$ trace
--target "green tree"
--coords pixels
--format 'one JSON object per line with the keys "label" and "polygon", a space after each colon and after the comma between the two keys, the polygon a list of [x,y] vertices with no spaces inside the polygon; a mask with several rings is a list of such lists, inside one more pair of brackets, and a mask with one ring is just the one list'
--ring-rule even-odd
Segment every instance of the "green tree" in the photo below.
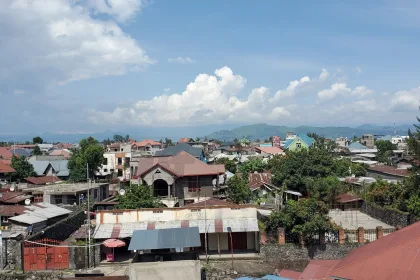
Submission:
{"label": "green tree", "polygon": [[314,236],[324,231],[328,231],[334,228],[333,224],[330,221],[328,215],[329,210],[327,206],[324,202],[312,198],[308,199],[302,199],[298,201],[289,200],[282,211],[273,211],[266,222],[267,231],[276,232],[279,227],[285,228],[286,233],[294,233],[303,237],[305,241],[309,243],[313,241]]}
{"label": "green tree", "polygon": [[153,196],[153,192],[151,187],[146,186],[142,185],[132,185],[130,188],[126,189],[126,193],[123,196],[118,194],[117,197],[119,203],[116,206],[117,209],[128,209],[149,208],[158,208],[163,206],[159,199]]}
{"label": "green tree", "polygon": [[330,204],[334,203],[337,195],[340,194],[340,189],[341,183],[336,176],[329,176],[324,178],[317,178],[307,177],[305,182],[309,195],[314,198]]}
{"label": "green tree", "polygon": [[379,162],[391,164],[390,163],[389,159],[392,155],[392,151],[397,149],[397,145],[393,144],[389,141],[381,140],[379,140],[375,142],[378,152],[377,153],[377,157]]}
{"label": "green tree", "polygon": [[128,142],[130,138],[131,137],[127,134],[124,139],[124,142]]}
{"label": "green tree", "polygon": [[248,184],[247,176],[243,174],[242,176],[236,175],[229,179],[227,183],[228,186],[227,191],[227,195],[229,200],[233,202],[238,204],[242,204],[249,203],[252,199],[253,195],[251,190]]}
{"label": "green tree", "polygon": [[114,135],[113,138],[114,142],[118,142],[120,143],[124,142],[125,138],[123,136],[119,135]]}
{"label": "green tree", "polygon": [[166,148],[172,146],[174,146],[172,139],[168,138],[165,138],[165,143],[164,147]]}
{"label": "green tree", "polygon": [[223,164],[225,165],[225,169],[229,171],[230,172],[235,173],[236,171],[237,165],[235,161],[228,158],[220,158],[215,161],[216,164]]}
{"label": "green tree", "polygon": [[420,197],[416,195],[417,196],[412,196],[408,199],[407,204],[407,210],[412,214],[418,217],[420,217]]}
{"label": "green tree", "polygon": [[102,164],[104,159],[103,156],[104,151],[102,146],[99,143],[99,142],[92,137],[88,137],[87,139],[82,139],[79,144],[80,147],[72,150],[72,156],[69,160],[68,164],[68,168],[70,172],[70,181],[81,181],[86,180],[87,176],[86,172],[87,164],[89,168],[89,178],[93,178],[94,174],[99,168]]}
{"label": "green tree", "polygon": [[34,137],[32,142],[34,143],[32,144],[43,144],[43,139],[41,137],[37,136],[35,137]]}
{"label": "green tree", "polygon": [[200,142],[201,138],[200,140],[200,137],[196,137],[195,142]]}
{"label": "green tree", "polygon": [[256,172],[264,172],[267,168],[267,164],[262,161],[264,160],[257,158],[249,158],[249,160],[240,165],[239,169],[241,173],[246,174]]}
{"label": "green tree", "polygon": [[32,153],[32,155],[41,155],[43,154],[41,150],[38,145],[36,145],[33,150]]}
{"label": "green tree", "polygon": [[11,174],[11,181],[14,182],[20,182],[24,180],[24,178],[35,176],[37,175],[34,170],[34,168],[32,164],[24,157],[17,157],[13,154],[11,165],[15,170],[15,172]]}

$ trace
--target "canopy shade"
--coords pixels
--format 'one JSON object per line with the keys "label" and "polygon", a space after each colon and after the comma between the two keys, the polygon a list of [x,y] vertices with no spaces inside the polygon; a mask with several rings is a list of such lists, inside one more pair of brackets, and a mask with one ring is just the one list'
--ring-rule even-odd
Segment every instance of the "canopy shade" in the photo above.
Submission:
{"label": "canopy shade", "polygon": [[201,247],[199,228],[197,227],[189,227],[187,228],[174,228],[166,229],[144,230],[138,230],[134,231],[133,235],[130,242],[128,250],[140,250],[163,249],[181,248],[188,247]]}
{"label": "canopy shade", "polygon": [[111,248],[122,247],[126,245],[126,243],[124,241],[116,239],[108,239],[104,241],[103,245],[106,247]]}

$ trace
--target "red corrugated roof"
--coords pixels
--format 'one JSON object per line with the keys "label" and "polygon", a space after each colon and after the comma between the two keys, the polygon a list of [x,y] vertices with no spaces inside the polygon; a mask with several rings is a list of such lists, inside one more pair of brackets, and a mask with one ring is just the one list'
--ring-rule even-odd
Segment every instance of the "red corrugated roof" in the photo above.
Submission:
{"label": "red corrugated roof", "polygon": [[12,166],[6,164],[2,162],[0,162],[0,173],[14,173],[15,171],[15,169],[11,167]]}
{"label": "red corrugated roof", "polygon": [[356,195],[348,193],[343,193],[345,194],[341,194],[336,197],[337,202],[342,203],[352,202],[355,201],[362,200],[361,198]]}
{"label": "red corrugated roof", "polygon": [[25,206],[21,205],[0,205],[0,216],[5,216],[9,217],[22,214],[24,213],[26,209]]}
{"label": "red corrugated roof", "polygon": [[284,153],[285,152],[281,149],[277,147],[255,147],[255,149],[259,150],[267,154],[275,155]]}
{"label": "red corrugated roof", "polygon": [[177,176],[189,176],[210,175],[214,175],[221,174],[225,172],[225,168],[220,165],[209,165],[197,159],[184,151],[180,151],[177,155],[168,157],[161,157],[139,158],[138,170],[137,175],[142,176],[153,168],[158,166],[167,171]]}
{"label": "red corrugated roof", "polygon": [[338,264],[334,268],[330,273],[331,276],[340,277],[346,279],[372,279],[376,280],[383,279],[420,279],[420,246],[420,221],[410,226],[404,228],[354,250],[348,255]]}
{"label": "red corrugated roof", "polygon": [[[330,273],[333,268],[339,263],[340,263],[340,260],[311,260],[310,262],[305,269],[299,276],[300,277],[296,279],[303,280],[330,280]],[[356,278],[351,278],[354,279]]]}
{"label": "red corrugated roof", "polygon": [[371,166],[367,169],[369,170],[378,172],[386,174],[404,177],[408,177],[409,175],[409,171],[406,169],[398,169],[394,167],[385,165],[378,165],[374,166]]}
{"label": "red corrugated roof", "polygon": [[249,185],[251,189],[255,189],[259,188],[265,184],[271,184],[272,182],[272,174],[269,172],[266,172],[262,173],[249,173],[248,175]]}
{"label": "red corrugated roof", "polygon": [[29,177],[24,179],[29,183],[36,185],[43,185],[51,183],[56,183],[61,181],[62,180],[55,176],[44,176],[40,177]]}
{"label": "red corrugated roof", "polygon": [[280,276],[284,278],[291,279],[291,280],[295,280],[299,279],[301,272],[294,271],[290,270],[283,269],[277,274]]}
{"label": "red corrugated roof", "polygon": [[0,147],[0,158],[6,160],[10,160],[13,156],[13,154],[5,147]]}

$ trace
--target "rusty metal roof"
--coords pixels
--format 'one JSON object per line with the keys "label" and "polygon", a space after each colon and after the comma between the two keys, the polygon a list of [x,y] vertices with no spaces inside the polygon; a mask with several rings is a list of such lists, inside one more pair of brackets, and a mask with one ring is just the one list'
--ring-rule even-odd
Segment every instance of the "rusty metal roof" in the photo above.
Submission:
{"label": "rusty metal roof", "polygon": [[337,202],[341,203],[345,203],[357,201],[362,200],[361,198],[356,195],[348,193],[343,193],[345,194],[341,194],[336,197]]}
{"label": "rusty metal roof", "polygon": [[[298,280],[311,280],[315,279],[320,280],[330,280],[330,271],[341,261],[339,260],[311,260],[303,272],[299,275]],[[350,278],[353,279],[357,279],[355,278]]]}
{"label": "rusty metal roof", "polygon": [[186,143],[190,142],[191,138],[182,138],[176,143]]}
{"label": "rusty metal roof", "polygon": [[31,177],[25,178],[26,181],[31,184],[38,185],[45,185],[50,183],[54,183],[61,182],[61,179],[53,175],[51,176]]}
{"label": "rusty metal roof", "polygon": [[408,177],[409,175],[409,170],[405,169],[398,169],[392,166],[382,165],[376,165],[374,166],[370,166],[367,170],[390,175],[391,175],[403,177]]}
{"label": "rusty metal roof", "polygon": [[330,273],[331,276],[347,279],[371,279],[375,280],[384,279],[420,279],[420,246],[420,221],[410,226],[404,228],[354,250],[335,266]]}
{"label": "rusty metal roof", "polygon": [[11,167],[12,166],[6,164],[2,162],[0,162],[0,173],[14,173],[15,171],[15,169]]}
{"label": "rusty metal roof", "polygon": [[259,188],[265,184],[271,184],[272,182],[272,174],[269,172],[266,172],[262,173],[249,173],[248,175],[249,185],[251,189],[255,189]]}

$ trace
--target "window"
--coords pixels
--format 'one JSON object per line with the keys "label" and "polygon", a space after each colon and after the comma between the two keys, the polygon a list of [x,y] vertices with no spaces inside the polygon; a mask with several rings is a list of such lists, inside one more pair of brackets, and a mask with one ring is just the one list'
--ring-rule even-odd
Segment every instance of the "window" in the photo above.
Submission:
{"label": "window", "polygon": [[160,170],[156,170],[155,174],[158,174],[162,172]]}
{"label": "window", "polygon": [[201,212],[201,209],[192,209],[189,211],[194,212]]}
{"label": "window", "polygon": [[103,161],[103,165],[108,165],[108,158],[104,158]]}
{"label": "window", "polygon": [[153,213],[163,213],[163,210],[153,210]]}
{"label": "window", "polygon": [[98,198],[98,189],[94,189],[94,195],[93,193],[94,199],[96,199]]}
{"label": "window", "polygon": [[130,164],[130,157],[125,157],[125,164],[128,165]]}
{"label": "window", "polygon": [[105,167],[104,172],[108,172],[108,168],[107,170]]}
{"label": "window", "polygon": [[55,204],[62,204],[62,196],[60,195],[56,195],[54,196],[55,202]]}
{"label": "window", "polygon": [[117,163],[118,165],[122,165],[122,158],[120,157],[117,158]]}
{"label": "window", "polygon": [[43,194],[35,194],[34,197],[34,202],[37,203],[43,202]]}
{"label": "window", "polygon": [[301,148],[301,143],[296,143],[296,147],[299,148]]}
{"label": "window", "polygon": [[197,192],[201,191],[201,185],[199,180],[198,177],[188,177],[187,181],[188,185],[188,191],[191,192]]}
{"label": "window", "polygon": [[123,176],[123,170],[122,169],[118,169],[118,175],[116,176],[120,177]]}
{"label": "window", "polygon": [[114,171],[114,169],[110,169],[110,172],[113,173]]}

